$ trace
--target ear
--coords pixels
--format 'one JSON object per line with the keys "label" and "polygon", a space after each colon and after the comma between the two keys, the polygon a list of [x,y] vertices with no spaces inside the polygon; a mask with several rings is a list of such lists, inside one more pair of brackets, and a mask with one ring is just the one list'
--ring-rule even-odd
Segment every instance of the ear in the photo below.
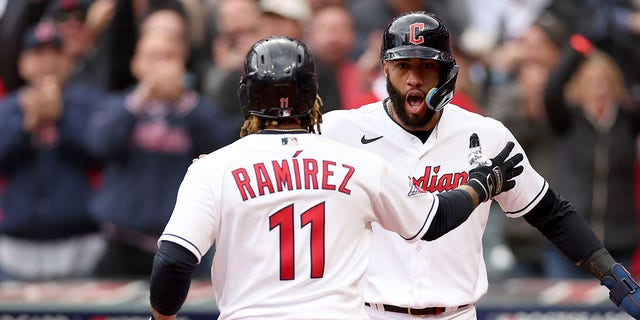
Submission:
{"label": "ear", "polygon": [[388,71],[388,63],[387,61],[383,61],[383,70],[385,77],[388,76],[389,72]]}

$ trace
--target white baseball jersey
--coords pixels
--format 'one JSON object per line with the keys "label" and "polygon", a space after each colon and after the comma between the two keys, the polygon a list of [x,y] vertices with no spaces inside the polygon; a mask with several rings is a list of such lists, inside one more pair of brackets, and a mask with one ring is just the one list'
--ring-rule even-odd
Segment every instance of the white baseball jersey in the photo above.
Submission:
{"label": "white baseball jersey", "polygon": [[[474,303],[487,292],[488,284],[482,249],[482,236],[487,223],[490,207],[490,200],[480,205],[462,225],[434,241],[406,244],[396,235],[374,226],[371,263],[365,276],[364,293],[366,302],[416,308],[437,307],[451,307]],[[482,151],[489,159],[496,156],[509,140],[516,144],[511,154],[525,152],[508,129],[498,121],[469,112],[451,104],[445,106],[441,119],[425,143],[403,129],[386,112],[381,101],[357,109],[333,111],[323,115],[322,134],[343,143],[379,154],[397,168],[403,168],[422,188],[435,193],[451,190],[468,180],[468,171],[472,168],[468,161],[470,135],[477,133]],[[526,156],[521,163],[525,171],[515,179],[515,188],[494,198],[509,217],[517,217],[526,213],[537,204],[548,189],[548,184],[531,166]]]}
{"label": "white baseball jersey", "polygon": [[437,209],[439,199],[431,193],[419,193],[405,172],[394,169],[375,154],[342,145],[316,134],[252,134],[210,154],[191,165],[179,189],[175,208],[160,240],[172,241],[186,248],[200,259],[215,242],[212,275],[214,291],[221,319],[271,318],[278,319],[367,319],[360,284],[369,262],[372,221],[394,231],[409,242],[419,240],[427,230]]}

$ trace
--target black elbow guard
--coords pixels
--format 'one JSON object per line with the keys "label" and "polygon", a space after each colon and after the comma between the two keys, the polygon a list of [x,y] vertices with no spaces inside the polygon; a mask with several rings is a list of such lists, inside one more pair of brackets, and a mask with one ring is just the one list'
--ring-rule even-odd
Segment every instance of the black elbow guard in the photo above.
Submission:
{"label": "black elbow guard", "polygon": [[150,300],[151,306],[163,315],[173,315],[177,313],[186,299],[190,286],[191,276],[197,265],[197,258],[189,251],[180,245],[166,241],[162,241],[159,249],[154,258],[152,271],[150,279]]}
{"label": "black elbow guard", "polygon": [[523,218],[530,224],[535,227],[561,251],[566,256],[575,263],[578,263],[597,250],[603,247],[603,244],[593,231],[582,215],[577,212],[572,204],[556,193],[550,188],[538,204],[528,213]]}

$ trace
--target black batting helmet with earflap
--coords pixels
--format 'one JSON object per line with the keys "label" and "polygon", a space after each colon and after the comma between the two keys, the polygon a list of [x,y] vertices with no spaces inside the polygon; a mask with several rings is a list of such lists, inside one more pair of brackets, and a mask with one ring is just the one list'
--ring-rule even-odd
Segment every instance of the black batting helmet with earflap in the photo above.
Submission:
{"label": "black batting helmet with earflap", "polygon": [[427,106],[434,111],[439,111],[452,99],[458,72],[458,67],[453,55],[450,34],[442,20],[433,14],[425,11],[411,11],[403,14],[393,19],[387,26],[383,34],[383,40],[381,52],[382,61],[409,59],[413,58],[435,60],[441,63],[440,79],[437,87],[430,90],[426,98]]}
{"label": "black batting helmet with earflap", "polygon": [[250,115],[273,119],[294,118],[309,115],[316,101],[317,81],[314,61],[304,43],[284,36],[272,36],[256,42],[245,57],[244,68],[244,74],[242,75],[238,92],[245,119]]}

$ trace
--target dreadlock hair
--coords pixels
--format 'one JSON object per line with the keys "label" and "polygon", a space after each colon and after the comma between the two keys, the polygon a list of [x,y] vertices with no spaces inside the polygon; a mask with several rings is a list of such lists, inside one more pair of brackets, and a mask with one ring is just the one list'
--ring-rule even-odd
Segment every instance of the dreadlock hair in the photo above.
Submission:
{"label": "dreadlock hair", "polygon": [[[298,118],[300,122],[301,127],[312,133],[321,134],[320,125],[322,122],[322,114],[320,110],[323,103],[322,99],[317,94],[315,101],[310,113],[306,116]],[[278,124],[278,119],[270,119],[251,114],[245,120],[240,130],[240,138],[250,134],[256,133],[266,128],[267,124],[274,125]]]}

